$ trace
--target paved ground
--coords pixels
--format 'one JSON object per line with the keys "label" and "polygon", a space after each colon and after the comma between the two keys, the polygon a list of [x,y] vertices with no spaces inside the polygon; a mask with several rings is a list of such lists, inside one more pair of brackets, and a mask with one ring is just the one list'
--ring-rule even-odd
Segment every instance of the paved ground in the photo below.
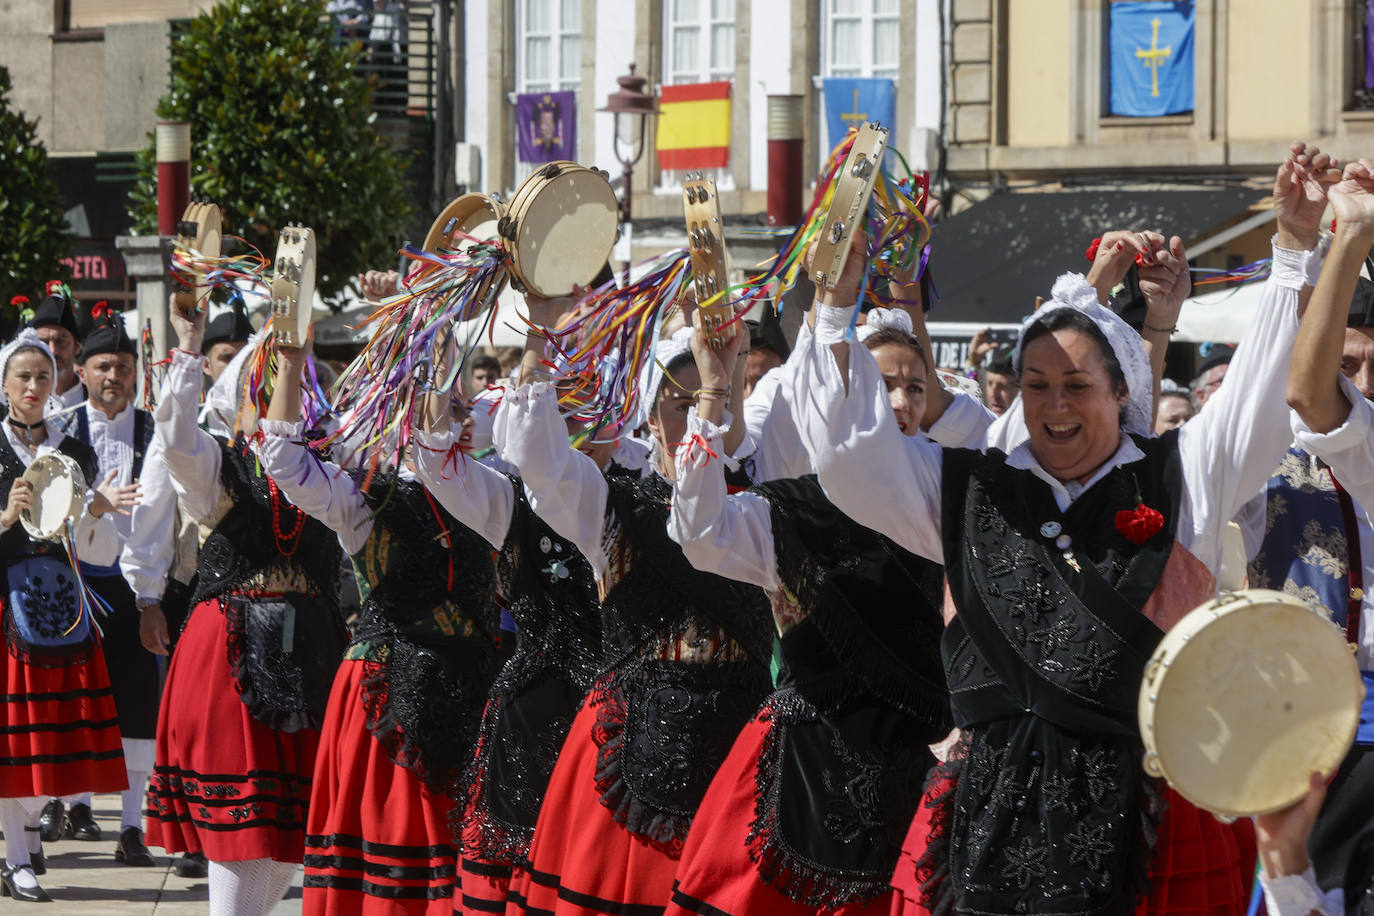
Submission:
{"label": "paved ground", "polygon": [[[55,905],[40,910],[46,913],[72,913],[84,916],[111,916],[115,914],[156,914],[160,916],[204,916],[208,910],[208,885],[204,879],[193,880],[177,877],[170,868],[171,858],[152,848],[159,865],[151,868],[134,868],[115,863],[113,853],[119,821],[119,795],[95,796],[92,810],[105,835],[99,842],[80,842],[68,839],[45,845],[48,872],[38,880],[54,899]],[[292,916],[301,912],[300,872],[284,902],[273,911],[274,916]],[[0,906],[8,911],[14,902],[6,900]]]}

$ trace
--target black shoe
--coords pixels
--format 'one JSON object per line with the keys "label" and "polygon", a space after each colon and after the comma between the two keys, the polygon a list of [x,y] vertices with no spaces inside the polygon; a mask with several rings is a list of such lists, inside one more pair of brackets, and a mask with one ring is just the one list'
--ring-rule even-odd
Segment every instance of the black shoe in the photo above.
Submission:
{"label": "black shoe", "polygon": [[156,864],[154,858],[145,845],[142,838],[143,834],[142,830],[136,827],[123,828],[117,843],[114,855],[116,861],[124,863],[130,866],[152,866]]}
{"label": "black shoe", "polygon": [[174,862],[173,870],[178,877],[187,878],[206,878],[208,872],[206,859],[203,853],[185,853]]}
{"label": "black shoe", "polygon": [[0,896],[11,897],[16,901],[27,902],[50,902],[52,898],[39,886],[32,888],[26,888],[15,884],[13,878],[16,869],[7,866],[0,870]]}
{"label": "black shoe", "polygon": [[72,805],[66,818],[65,829],[66,835],[77,840],[88,841],[98,841],[101,837],[101,828],[93,819],[91,808],[87,805],[78,803]]}
{"label": "black shoe", "polygon": [[64,807],[61,800],[53,798],[43,808],[39,822],[39,829],[42,841],[52,843],[60,839],[64,822]]}

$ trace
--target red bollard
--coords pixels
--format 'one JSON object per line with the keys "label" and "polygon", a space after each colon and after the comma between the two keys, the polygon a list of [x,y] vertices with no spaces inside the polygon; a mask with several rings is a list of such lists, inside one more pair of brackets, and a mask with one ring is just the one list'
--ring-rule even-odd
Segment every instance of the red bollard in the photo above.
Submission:
{"label": "red bollard", "polygon": [[767,100],[768,175],[767,204],[767,226],[794,226],[801,220],[803,187],[803,111],[804,97],[799,95],[768,95]]}

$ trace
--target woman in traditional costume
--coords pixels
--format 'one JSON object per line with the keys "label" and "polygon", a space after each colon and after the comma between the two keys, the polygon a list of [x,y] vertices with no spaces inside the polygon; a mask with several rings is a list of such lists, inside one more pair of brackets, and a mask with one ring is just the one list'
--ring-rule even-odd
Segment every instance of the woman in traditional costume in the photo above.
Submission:
{"label": "woman in traditional costume", "polygon": [[[0,763],[0,824],[6,840],[6,864],[0,872],[0,895],[28,902],[51,900],[35,879],[46,870],[37,828],[40,811],[48,798],[87,791],[116,792],[128,787],[113,696],[88,593],[62,540],[33,539],[21,524],[21,513],[35,507],[33,487],[22,475],[37,458],[57,453],[77,463],[85,483],[96,481],[97,458],[89,446],[63,434],[43,414],[57,374],[54,358],[33,329],[25,329],[0,352],[0,373],[7,410],[0,439],[0,492],[6,493],[6,506],[0,514],[0,550],[7,574],[0,656],[5,696]],[[71,541],[77,559],[97,565],[114,563],[121,543],[109,514],[137,502],[138,486],[114,487],[112,474],[92,488],[72,528]]]}
{"label": "woman in traditional costume", "polygon": [[498,668],[499,611],[491,546],[502,539],[456,521],[409,470],[349,471],[312,453],[303,439],[301,380],[308,349],[278,347],[280,376],[261,430],[265,437],[257,449],[265,470],[295,505],[330,528],[355,565],[364,607],[330,694],[308,818],[304,912],[315,914],[411,913],[445,915],[456,905],[456,853],[449,822],[460,775],[470,760],[486,693]]}
{"label": "woman in traditional costume", "polygon": [[[600,608],[591,567],[570,539],[561,537],[531,510],[516,468],[508,475],[468,457],[469,420],[455,436],[450,403],[461,404],[448,392],[435,392],[428,399],[425,429],[418,434],[414,458],[418,474],[440,505],[462,523],[483,534],[496,551],[500,595],[515,624],[516,647],[490,686],[477,735],[476,754],[466,770],[453,820],[460,839],[457,911],[504,912],[513,870],[525,860],[557,755],[600,666]],[[451,337],[441,335],[435,376],[445,377],[453,356]]]}
{"label": "woman in traditional costume", "polygon": [[[708,399],[688,418],[687,446],[679,450],[670,532],[696,568],[759,586],[769,594],[780,642],[782,666],[778,688],[742,732],[703,800],[679,864],[670,914],[738,914],[889,913],[892,901],[888,883],[933,757],[928,748],[950,731],[949,700],[940,658],[942,569],[844,516],[826,498],[814,475],[765,483],[727,496],[720,442],[723,410]],[[906,312],[873,309],[857,334],[879,366],[898,426],[905,435],[918,435],[925,408],[927,359]],[[704,387],[720,386],[729,377],[730,355],[693,340]],[[780,398],[769,421],[789,406]]]}
{"label": "woman in traditional costume", "polygon": [[[845,341],[850,308],[864,265],[849,264],[836,289],[824,292],[813,339],[793,379],[791,400],[799,432],[827,494],[841,510],[917,554],[945,564],[956,615],[944,633],[942,651],[961,744],[931,784],[893,882],[918,910],[988,913],[1242,913],[1246,903],[1247,837],[1142,774],[1136,716],[1137,695],[1145,663],[1166,629],[1213,593],[1224,525],[1277,464],[1288,441],[1282,400],[1302,289],[1311,285],[1321,257],[1307,249],[1305,227],[1317,225],[1324,203],[1316,149],[1281,165],[1275,187],[1279,232],[1261,306],[1223,386],[1198,416],[1179,430],[1153,439],[1150,366],[1139,336],[1098,302],[1098,295],[1079,275],[1065,275],[1021,334],[1016,357],[1026,435],[1006,451],[943,450],[926,440],[903,437],[892,420],[880,372],[870,352]],[[1149,314],[1144,329],[1162,347],[1174,317]],[[1162,249],[1152,257],[1180,278],[1185,266]]]}
{"label": "woman in traditional costume", "polygon": [[237,355],[207,395],[207,412],[214,434],[197,426],[204,357],[200,353],[205,313],[187,316],[189,296],[174,295],[170,314],[181,345],[173,354],[155,416],[169,474],[182,504],[202,527],[202,541],[193,606],[170,663],[159,716],[155,771],[149,789],[148,842],[171,852],[203,852],[209,861],[211,915],[261,916],[282,899],[303,856],[307,809],[328,688],[348,636],[337,609],[340,556],[337,536],[292,504],[273,481],[262,473],[248,443],[258,423],[251,404],[242,404],[246,365],[265,341],[256,338]]}
{"label": "woman in traditional costume", "polygon": [[[675,450],[685,434],[687,411],[699,397],[727,398],[725,390],[701,391],[685,334],[661,343],[638,388],[656,452],[651,467],[642,477],[601,470],[594,459],[570,447],[551,384],[528,383],[507,397],[497,415],[496,440],[505,458],[518,467],[532,509],[576,546],[591,564],[602,592],[603,671],[569,731],[552,774],[530,847],[530,868],[513,879],[507,911],[555,912],[560,914],[652,912],[668,903],[678,859],[699,802],[739,731],[768,690],[771,643],[766,600],[761,590],[693,569],[666,531]],[[537,327],[554,324],[547,305],[531,299],[531,319]],[[726,436],[726,448],[738,447],[743,428]],[[743,381],[736,378],[733,387],[735,414]]]}

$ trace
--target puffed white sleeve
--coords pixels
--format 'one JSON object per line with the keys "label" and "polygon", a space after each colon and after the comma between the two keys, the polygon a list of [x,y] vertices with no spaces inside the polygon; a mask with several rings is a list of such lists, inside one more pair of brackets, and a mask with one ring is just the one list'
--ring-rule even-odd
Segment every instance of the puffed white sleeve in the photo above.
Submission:
{"label": "puffed white sleeve", "polygon": [[137,599],[159,599],[164,594],[167,578],[175,557],[176,518],[177,498],[166,467],[162,442],[155,435],[145,456],[141,473],[142,499],[132,510],[131,529],[120,556],[121,572]]}
{"label": "puffed white sleeve", "polygon": [[112,514],[108,513],[98,518],[91,514],[90,507],[95,490],[88,490],[82,514],[75,523],[73,534],[74,538],[73,545],[79,559],[85,563],[97,566],[110,566],[119,558],[122,540]]}
{"label": "puffed white sleeve", "polygon": [[1224,527],[1264,484],[1285,455],[1292,439],[1285,399],[1291,353],[1297,339],[1299,295],[1304,285],[1310,285],[1319,253],[1285,250],[1274,244],[1271,273],[1262,291],[1256,315],[1240,342],[1222,383],[1197,415],[1178,430],[1184,492],[1178,529],[1178,541],[1214,573],[1218,571]]}
{"label": "puffed white sleeve", "polygon": [[335,532],[346,554],[351,556],[361,550],[371,533],[373,525],[372,514],[355,481],[336,464],[321,459],[309,451],[302,442],[302,422],[260,420],[259,426],[264,438],[254,447],[264,470],[296,508],[319,521]]}
{"label": "puffed white sleeve", "polygon": [[681,546],[687,558],[697,569],[758,586],[770,591],[778,589],[779,581],[769,505],[761,495],[745,492],[727,495],[722,458],[724,429],[700,418],[693,407],[689,413],[686,444],[678,450],[676,461],[677,473],[668,525],[669,536]]}
{"label": "puffed white sleeve", "polygon": [[454,431],[442,436],[420,430],[415,438],[419,447],[413,451],[417,475],[434,497],[457,521],[480,535],[496,549],[500,549],[507,538],[514,510],[515,494],[509,477],[478,461],[456,451]]}
{"label": "puffed white sleeve", "polygon": [[976,398],[964,391],[951,391],[953,399],[942,415],[927,431],[928,438],[943,447],[982,449],[987,439],[989,430],[997,418],[985,405]]}
{"label": "puffed white sleeve", "polygon": [[810,342],[811,334],[808,325],[803,321],[794,349],[782,365],[771,370],[761,378],[743,404],[743,412],[750,439],[756,444],[751,460],[754,483],[793,478],[811,473],[810,459],[799,437],[786,400],[789,379],[799,358],[799,351]]}
{"label": "puffed white sleeve", "polygon": [[1349,379],[1342,375],[1339,379],[1342,391],[1351,408],[1347,418],[1342,425],[1325,434],[1313,432],[1295,411],[1290,411],[1290,421],[1296,444],[1305,451],[1319,458],[1329,465],[1335,477],[1359,506],[1374,506],[1374,442],[1370,439],[1374,431],[1374,408]]}
{"label": "puffed white sleeve", "polygon": [[589,562],[598,578],[604,573],[608,560],[602,544],[609,490],[603,475],[590,457],[570,447],[564,422],[557,409],[555,389],[544,381],[522,386],[506,396],[497,412],[493,433],[497,447],[504,457],[519,468],[527,497],[533,510],[560,535],[571,540]]}
{"label": "puffed white sleeve", "polygon": [[194,519],[203,520],[210,517],[219,501],[221,487],[220,478],[221,453],[218,442],[197,424],[204,358],[200,355],[174,350],[155,412],[155,438],[161,442],[171,483],[186,510]]}
{"label": "puffed white sleeve", "polygon": [[[944,562],[941,535],[941,493],[942,453],[940,447],[921,436],[905,437],[897,426],[879,368],[868,349],[844,341],[850,310],[819,306],[814,338],[805,348],[791,381],[789,399],[799,434],[828,497],[852,519],[886,535],[907,550],[937,562]],[[849,377],[846,383],[831,349],[832,345],[849,349]]]}
{"label": "puffed white sleeve", "polygon": [[1308,916],[1313,913],[1323,916],[1339,916],[1345,912],[1343,889],[1338,888],[1332,891],[1324,891],[1317,885],[1313,868],[1309,867],[1304,874],[1270,877],[1261,868],[1260,879],[1267,906],[1267,912],[1273,916]]}

